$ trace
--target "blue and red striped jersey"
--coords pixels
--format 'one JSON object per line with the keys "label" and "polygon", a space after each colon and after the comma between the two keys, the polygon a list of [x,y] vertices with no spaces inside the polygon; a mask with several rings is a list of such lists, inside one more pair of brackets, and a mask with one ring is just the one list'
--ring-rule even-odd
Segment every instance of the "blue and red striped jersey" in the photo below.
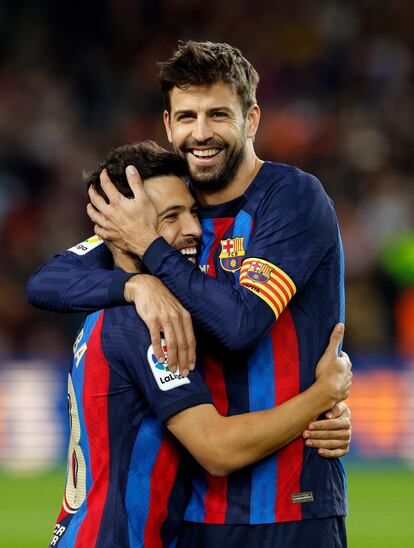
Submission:
{"label": "blue and red striped jersey", "polygon": [[182,520],[189,493],[189,474],[185,461],[187,457],[161,422],[182,410],[194,405],[213,402],[210,394],[199,372],[193,372],[187,379],[170,372],[166,364],[160,364],[153,353],[147,328],[137,316],[133,306],[123,306],[96,312],[87,317],[75,342],[73,362],[68,375],[68,405],[71,428],[64,499],[50,545],[62,547],[95,547],[132,546],[152,547],[173,546]]}
{"label": "blue and red striped jersey", "polygon": [[[343,254],[337,221],[332,203],[316,178],[292,166],[266,162],[244,194],[233,201],[217,206],[199,207],[203,231],[198,269],[160,238],[151,244],[143,258],[148,269],[162,280],[190,312],[199,329],[198,348],[204,350],[202,358],[203,375],[212,392],[215,405],[221,413],[231,415],[273,407],[304,390],[314,381],[315,367],[327,344],[333,326],[344,319]],[[191,500],[186,512],[186,520],[209,523],[246,524],[271,523],[346,514],[346,480],[340,460],[324,459],[298,439],[279,452],[226,478],[214,478],[201,470],[194,480]],[[103,301],[105,305],[122,302],[125,277],[105,272],[109,256],[102,246],[97,246],[88,253],[69,251],[57,257],[35,274],[28,287],[28,296],[32,303],[54,309],[88,309]],[[67,286],[58,279],[60,275],[70,278]]]}

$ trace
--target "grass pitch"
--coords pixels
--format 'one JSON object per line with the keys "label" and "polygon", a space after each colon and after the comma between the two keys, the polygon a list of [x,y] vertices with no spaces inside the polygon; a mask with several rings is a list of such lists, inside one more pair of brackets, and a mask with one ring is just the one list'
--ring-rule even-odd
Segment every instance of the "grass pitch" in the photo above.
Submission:
{"label": "grass pitch", "polygon": [[[349,548],[408,548],[414,546],[414,472],[402,468],[347,465],[350,509],[347,527],[348,528]],[[0,546],[6,548],[43,548],[47,546],[51,538],[53,527],[61,505],[65,473],[63,469],[33,476],[11,475],[0,472]]]}

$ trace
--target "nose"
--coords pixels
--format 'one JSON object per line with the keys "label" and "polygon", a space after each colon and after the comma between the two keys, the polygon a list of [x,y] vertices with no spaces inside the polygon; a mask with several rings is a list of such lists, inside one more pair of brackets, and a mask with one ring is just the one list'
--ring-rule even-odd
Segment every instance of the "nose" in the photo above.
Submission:
{"label": "nose", "polygon": [[185,215],[183,221],[182,227],[183,237],[190,238],[188,237],[193,237],[197,239],[201,238],[201,227],[198,218],[194,216],[192,212],[188,211]]}
{"label": "nose", "polygon": [[197,142],[201,143],[209,139],[214,135],[210,127],[207,119],[205,115],[198,115],[195,121],[193,128],[192,136]]}

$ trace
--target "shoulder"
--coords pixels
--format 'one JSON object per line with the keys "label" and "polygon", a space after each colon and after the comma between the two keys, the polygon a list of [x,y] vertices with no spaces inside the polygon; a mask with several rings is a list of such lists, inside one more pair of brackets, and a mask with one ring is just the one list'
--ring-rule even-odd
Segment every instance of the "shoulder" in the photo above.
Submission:
{"label": "shoulder", "polygon": [[150,340],[147,328],[136,312],[134,305],[123,305],[106,309],[104,311],[102,330],[102,342],[107,352],[118,352],[123,353],[141,348],[146,351]]}
{"label": "shoulder", "polygon": [[261,171],[257,186],[252,189],[250,202],[259,217],[268,214],[272,216],[283,215],[302,215],[312,210],[326,211],[333,210],[332,201],[326,193],[319,179],[313,175],[302,170],[295,166],[266,161]]}
{"label": "shoulder", "polygon": [[269,192],[276,194],[283,191],[297,197],[305,198],[315,196],[323,196],[327,201],[329,199],[319,179],[312,174],[304,171],[297,167],[292,165],[270,162],[266,162],[264,167],[266,168],[264,175],[266,187]]}

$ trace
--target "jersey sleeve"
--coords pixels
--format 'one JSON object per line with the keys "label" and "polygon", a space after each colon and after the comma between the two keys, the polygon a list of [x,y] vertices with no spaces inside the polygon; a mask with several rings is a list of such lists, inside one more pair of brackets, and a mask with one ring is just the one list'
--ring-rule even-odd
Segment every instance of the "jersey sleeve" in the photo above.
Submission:
{"label": "jersey sleeve", "polygon": [[26,295],[29,303],[39,308],[62,312],[90,312],[106,307],[125,303],[123,294],[125,282],[134,274],[113,270],[113,262],[112,255],[102,240],[96,235],[62,253],[55,256],[36,271],[29,279],[26,290]]}
{"label": "jersey sleeve", "polygon": [[215,279],[203,273],[160,238],[151,244],[144,256],[144,263],[153,274],[159,277],[177,297],[191,314],[195,322],[221,342],[228,349],[238,351],[254,347],[268,331],[298,290],[303,288],[331,248],[338,245],[339,237],[336,216],[331,202],[317,179],[298,170],[298,175],[269,190],[257,212],[254,231],[249,243],[241,269],[239,282],[231,283]]}
{"label": "jersey sleeve", "polygon": [[133,306],[122,306],[105,313],[110,315],[110,322],[105,339],[104,351],[112,367],[118,367],[117,373],[121,375],[127,375],[142,393],[144,397],[161,422],[186,409],[201,404],[212,404],[213,402],[211,394],[204,380],[196,368],[188,377],[183,377],[177,373],[172,373],[168,368],[168,353],[164,340],[162,343],[165,354],[165,364],[160,364],[154,354],[148,331],[141,320],[137,316]]}

